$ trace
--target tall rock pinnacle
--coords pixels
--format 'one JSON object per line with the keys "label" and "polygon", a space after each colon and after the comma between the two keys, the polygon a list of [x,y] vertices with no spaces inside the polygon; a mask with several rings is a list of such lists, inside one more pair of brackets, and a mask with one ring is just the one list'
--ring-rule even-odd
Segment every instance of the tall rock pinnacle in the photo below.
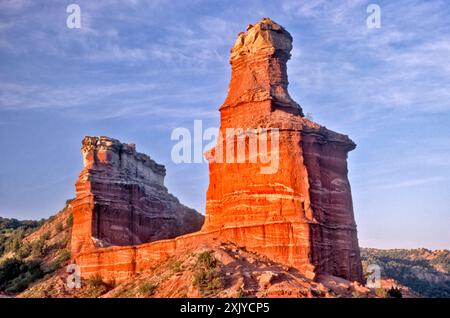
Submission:
{"label": "tall rock pinnacle", "polygon": [[[252,156],[250,136],[246,136],[243,145],[247,157],[245,162],[217,162],[217,154],[230,147],[221,140],[207,155],[210,161],[210,183],[207,195],[206,217],[203,231],[219,230],[230,235],[230,240],[237,242],[250,250],[257,251],[279,261],[293,265],[306,274],[312,275],[326,273],[362,282],[362,272],[350,186],[347,176],[347,153],[356,146],[347,136],[329,130],[305,118],[299,105],[289,97],[286,65],[292,48],[292,37],[285,29],[268,18],[264,18],[239,36],[231,51],[232,74],[227,98],[220,108],[222,136],[231,128],[254,131],[258,129],[277,130],[277,140],[271,140],[271,145],[278,145],[268,150],[267,155],[275,160],[273,173],[261,174],[261,167],[265,165],[261,160],[256,162],[250,159],[261,155],[261,148]],[[234,139],[232,149],[239,148],[238,139]],[[258,136],[259,146],[265,137]]]}
{"label": "tall rock pinnacle", "polygon": [[246,32],[240,33],[237,40],[231,50],[231,54],[230,63],[232,67],[232,75],[227,98],[222,107],[232,107],[244,102],[259,102],[271,100],[273,107],[281,107],[288,108],[292,111],[302,115],[302,111],[300,107],[296,102],[292,100],[288,93],[288,81],[286,63],[290,59],[292,47],[292,37],[283,27],[268,18],[264,18],[253,26],[249,25]]}

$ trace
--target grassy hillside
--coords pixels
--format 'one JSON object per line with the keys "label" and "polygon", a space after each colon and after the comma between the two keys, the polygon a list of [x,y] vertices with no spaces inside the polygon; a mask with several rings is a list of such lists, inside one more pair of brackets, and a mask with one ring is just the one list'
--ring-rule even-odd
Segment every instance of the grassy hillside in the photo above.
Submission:
{"label": "grassy hillside", "polygon": [[450,297],[450,250],[437,250],[433,251],[426,249],[394,249],[386,250],[370,248],[361,248],[361,254],[364,268],[370,264],[378,264],[381,268],[381,273],[383,278],[391,278],[408,287],[416,293],[425,297]]}
{"label": "grassy hillside", "polygon": [[13,293],[17,293],[26,289],[34,282],[44,277],[53,273],[68,261],[70,257],[69,247],[72,222],[71,212],[68,204],[65,208],[52,217],[47,220],[35,221],[21,221],[14,219],[10,219],[0,218],[0,292]]}
{"label": "grassy hillside", "polygon": [[38,228],[42,224],[46,221],[45,220],[37,221],[29,221],[31,220],[20,221],[16,219],[9,219],[0,217],[0,259],[4,255],[9,253],[18,251],[21,245],[22,240],[25,236]]}

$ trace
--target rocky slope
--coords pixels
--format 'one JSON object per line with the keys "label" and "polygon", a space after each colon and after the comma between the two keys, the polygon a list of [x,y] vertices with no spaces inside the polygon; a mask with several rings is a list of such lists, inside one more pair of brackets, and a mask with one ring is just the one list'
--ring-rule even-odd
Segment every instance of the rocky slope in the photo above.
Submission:
{"label": "rocky slope", "polygon": [[67,275],[62,269],[58,274],[43,280],[18,296],[24,297],[164,297],[301,297],[377,297],[375,291],[362,286],[356,282],[350,282],[330,275],[320,276],[314,281],[305,277],[296,269],[270,260],[266,257],[247,251],[243,248],[230,243],[221,243],[217,242],[206,246],[200,246],[184,252],[178,253],[130,279],[118,283],[95,276],[88,279],[83,279],[81,289],[68,289],[66,282]]}
{"label": "rocky slope", "polygon": [[[392,250],[362,249],[363,262],[366,268],[368,262],[382,264],[382,288],[377,290],[369,289],[341,278],[328,275],[320,275],[314,280],[306,278],[297,269],[273,261],[264,256],[249,251],[232,243],[222,243],[215,241],[208,245],[194,247],[190,250],[175,254],[151,267],[137,275],[122,282],[116,282],[99,277],[82,280],[82,286],[79,290],[67,288],[67,279],[66,266],[70,262],[61,258],[70,246],[63,243],[71,230],[71,209],[69,204],[63,210],[22,239],[17,251],[8,251],[0,264],[0,278],[5,257],[20,258],[21,252],[27,244],[34,246],[27,257],[21,260],[25,263],[38,261],[41,268],[41,274],[29,281],[28,285],[5,294],[4,289],[0,291],[0,297],[229,297],[388,297],[388,292],[391,287],[400,288],[403,297],[437,296],[444,297],[445,288],[439,281],[427,279],[428,275],[421,275],[418,268],[439,272],[438,277],[448,273],[450,262],[448,250],[430,251],[425,249],[409,250]],[[424,286],[433,287],[434,294],[428,294],[417,287],[417,282],[423,280]],[[9,277],[8,286],[13,287],[20,279]],[[32,251],[37,247],[46,254],[37,257]],[[32,222],[32,226],[39,226],[37,222]],[[28,273],[18,275],[28,277]],[[424,260],[430,265],[424,266]]]}

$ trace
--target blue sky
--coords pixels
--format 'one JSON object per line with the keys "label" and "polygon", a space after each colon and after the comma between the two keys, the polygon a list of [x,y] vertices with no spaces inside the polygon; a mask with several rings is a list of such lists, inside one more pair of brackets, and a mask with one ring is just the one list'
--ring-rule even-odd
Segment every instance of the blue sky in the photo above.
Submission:
{"label": "blue sky", "polygon": [[[218,108],[225,98],[230,74],[229,51],[237,36],[247,25],[267,16],[284,26],[294,37],[294,48],[288,68],[290,94],[314,120],[332,129],[349,135],[359,146],[349,155],[349,167],[360,245],[385,248],[402,247],[450,248],[450,18],[450,8],[447,1],[372,1],[381,7],[381,29],[367,29],[366,24],[368,1],[141,1],[137,0],[65,1],[0,0],[0,189],[0,216],[22,219],[48,217],[61,208],[66,200],[74,196],[74,183],[82,167],[80,143],[84,135],[105,135],[136,144],[139,151],[144,152],[167,167],[166,185],[182,202],[203,212],[208,181],[207,164],[173,164],[169,153],[175,142],[169,139],[175,127],[188,127],[192,132],[194,119],[202,119],[204,127],[217,127],[219,120]],[[81,29],[68,29],[66,7],[74,2],[81,6]]]}

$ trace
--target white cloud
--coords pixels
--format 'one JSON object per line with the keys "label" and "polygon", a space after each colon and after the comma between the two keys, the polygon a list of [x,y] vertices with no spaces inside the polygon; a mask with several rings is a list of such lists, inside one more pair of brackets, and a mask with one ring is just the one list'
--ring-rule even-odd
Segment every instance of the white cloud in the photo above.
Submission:
{"label": "white cloud", "polygon": [[[385,2],[381,4],[382,16],[382,29],[368,29],[365,24],[367,1],[307,1],[289,2],[283,4],[284,11],[291,19],[291,23],[299,29],[298,40],[293,42],[300,48],[295,48],[292,60],[288,63],[289,80],[302,94],[310,98],[327,97],[340,103],[338,107],[357,121],[390,110],[393,117],[402,114],[438,113],[450,111],[450,58],[450,44],[448,40],[450,27],[446,2],[440,1],[429,2],[411,1]],[[301,28],[306,25],[310,27],[316,38],[302,40]]]}

